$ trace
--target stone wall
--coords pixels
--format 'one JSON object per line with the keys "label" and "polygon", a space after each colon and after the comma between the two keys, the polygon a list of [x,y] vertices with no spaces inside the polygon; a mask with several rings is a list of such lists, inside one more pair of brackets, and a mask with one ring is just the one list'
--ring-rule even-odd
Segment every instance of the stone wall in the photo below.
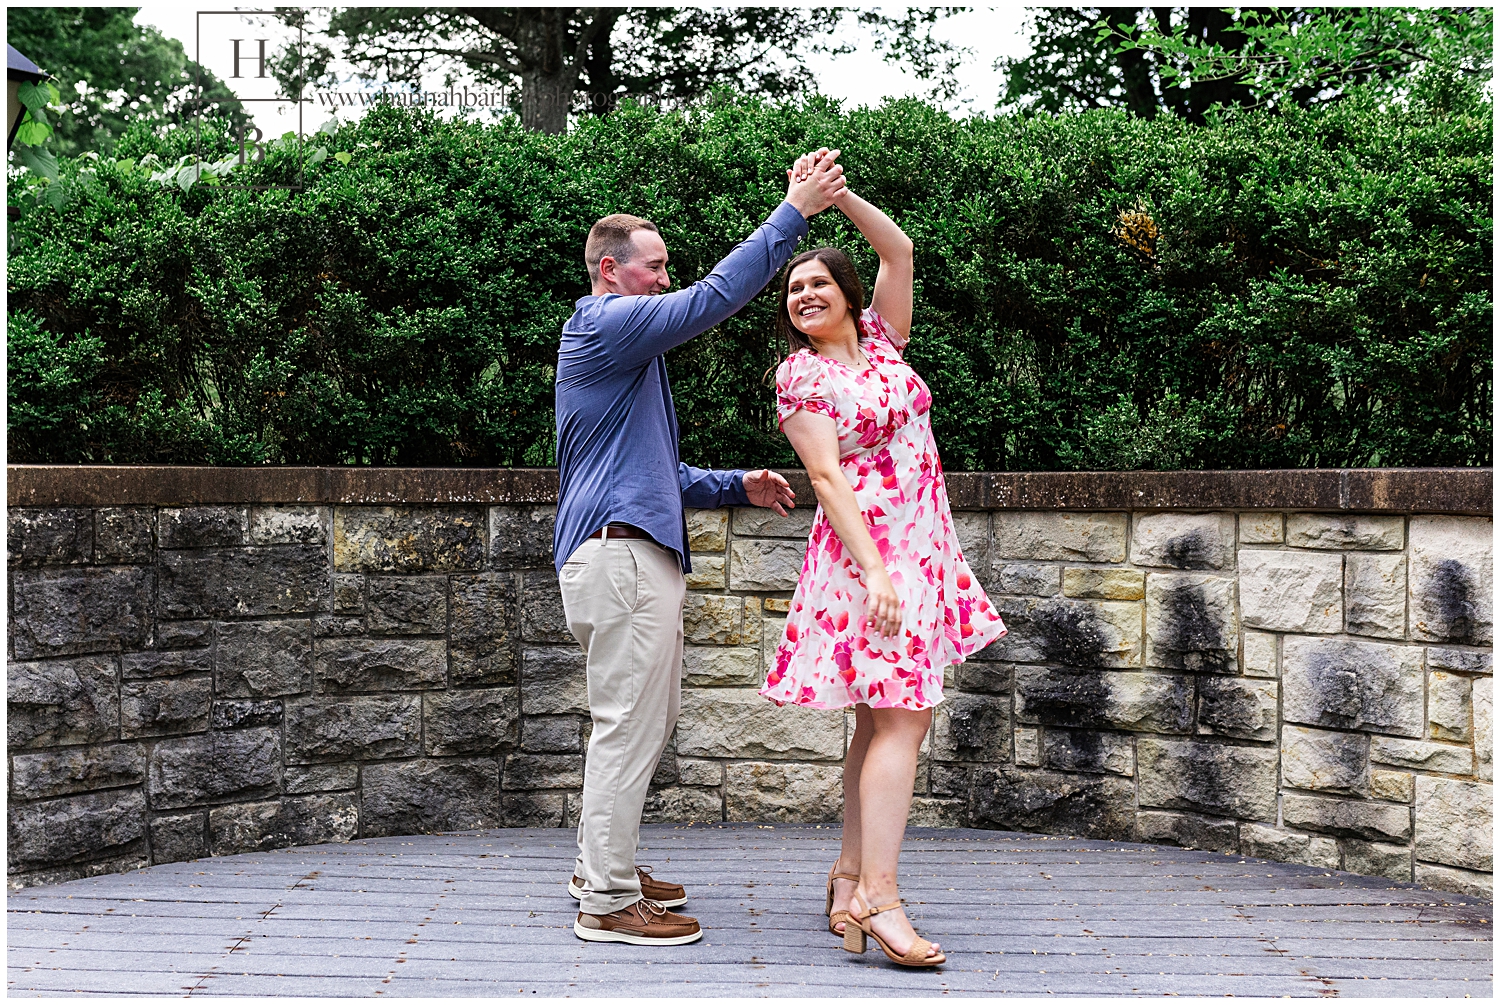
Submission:
{"label": "stone wall", "polygon": [[[389,474],[350,487],[348,475],[170,470],[152,486],[139,469],[10,469],[9,868],[13,887],[214,854],[371,836],[502,825],[568,826],[576,820],[588,726],[582,656],[566,629],[550,555],[554,484],[549,473]],[[951,477],[964,552],[1006,618],[1011,634],[950,674],[920,766],[911,821],[1174,843],[1375,874],[1489,896],[1491,865],[1491,529],[1488,472],[1393,473],[1350,494],[1351,472],[1247,472],[1144,476],[1104,475]],[[807,507],[784,519],[762,510],[693,512],[682,720],[654,778],[648,820],[831,821],[840,817],[840,761],[853,730],[848,713],[777,708],[754,694],[780,633],[812,513]]]}

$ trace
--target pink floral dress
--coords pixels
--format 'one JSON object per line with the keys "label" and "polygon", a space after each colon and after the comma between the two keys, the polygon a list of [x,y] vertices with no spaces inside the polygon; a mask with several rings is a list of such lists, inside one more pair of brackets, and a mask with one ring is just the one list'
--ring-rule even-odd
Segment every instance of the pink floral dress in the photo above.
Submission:
{"label": "pink floral dress", "polygon": [[801,408],[831,417],[837,424],[841,465],[903,605],[903,629],[898,638],[885,639],[861,627],[867,596],[860,566],[845,550],[820,506],[816,512],[798,582],[774,664],[760,693],[773,701],[826,709],[863,703],[873,707],[929,708],[942,700],[943,669],[966,658],[1006,633],[1003,622],[960,554],[929,414],[931,394],[924,382],[903,360],[885,321],[870,308],[861,315],[861,347],[871,366],[865,372],[804,349],[784,360],[777,372],[778,420],[783,422]]}

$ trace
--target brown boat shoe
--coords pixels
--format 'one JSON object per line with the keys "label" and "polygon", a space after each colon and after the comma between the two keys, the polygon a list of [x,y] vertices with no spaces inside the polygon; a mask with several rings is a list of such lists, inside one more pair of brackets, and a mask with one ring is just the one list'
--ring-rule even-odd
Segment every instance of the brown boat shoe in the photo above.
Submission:
{"label": "brown boat shoe", "polygon": [[702,931],[696,919],[674,913],[655,901],[643,899],[628,907],[606,915],[580,913],[574,924],[575,935],[587,941],[604,942],[615,942],[646,946],[653,945],[672,946],[694,942],[702,938]]}
{"label": "brown boat shoe", "polygon": [[[646,899],[655,901],[668,908],[683,906],[688,900],[683,886],[658,880],[651,876],[652,869],[648,866],[636,866],[636,872],[641,884],[642,895]],[[584,881],[575,875],[567,886],[568,893],[575,899],[581,901],[585,894]]]}

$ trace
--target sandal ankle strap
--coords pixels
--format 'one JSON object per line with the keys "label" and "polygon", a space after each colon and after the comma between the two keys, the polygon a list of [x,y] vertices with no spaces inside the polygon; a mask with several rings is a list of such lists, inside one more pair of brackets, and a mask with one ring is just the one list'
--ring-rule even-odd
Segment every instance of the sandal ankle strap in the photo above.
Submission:
{"label": "sandal ankle strap", "polygon": [[903,907],[904,902],[901,898],[896,901],[885,905],[870,908],[869,907],[863,917],[869,917],[879,913]]}

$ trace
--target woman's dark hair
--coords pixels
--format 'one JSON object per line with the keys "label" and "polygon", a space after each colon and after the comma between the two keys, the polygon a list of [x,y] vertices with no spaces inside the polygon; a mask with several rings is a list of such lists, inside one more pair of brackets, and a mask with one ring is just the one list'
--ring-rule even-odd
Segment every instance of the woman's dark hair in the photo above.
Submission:
{"label": "woman's dark hair", "polygon": [[778,330],[788,343],[788,356],[804,348],[813,349],[812,343],[793,323],[787,307],[787,296],[792,273],[801,265],[816,259],[824,264],[845,297],[861,338],[865,333],[859,319],[865,304],[864,288],[854,264],[842,250],[832,247],[821,247],[798,255],[789,262],[782,275],[777,320]]}

